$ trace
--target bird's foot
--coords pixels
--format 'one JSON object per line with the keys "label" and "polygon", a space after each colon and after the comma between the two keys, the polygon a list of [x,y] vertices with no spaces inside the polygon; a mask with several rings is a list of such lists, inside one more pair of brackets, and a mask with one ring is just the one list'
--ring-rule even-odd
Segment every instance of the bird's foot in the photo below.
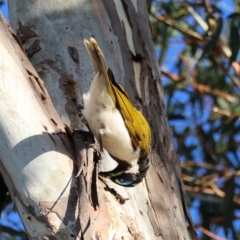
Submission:
{"label": "bird's foot", "polygon": [[92,144],[88,144],[88,148],[93,148],[95,153],[96,153],[97,156],[99,160],[102,160],[103,158],[102,152],[101,152],[99,144],[95,143],[90,143]]}

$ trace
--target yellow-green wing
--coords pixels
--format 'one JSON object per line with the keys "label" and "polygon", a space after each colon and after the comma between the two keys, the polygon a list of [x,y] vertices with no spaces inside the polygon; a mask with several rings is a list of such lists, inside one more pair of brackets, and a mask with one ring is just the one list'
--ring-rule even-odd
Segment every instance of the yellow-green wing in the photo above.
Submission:
{"label": "yellow-green wing", "polygon": [[121,85],[118,84],[114,79],[114,77],[110,69],[108,69],[108,75],[110,82],[110,84],[108,85],[110,89],[108,91],[111,97],[116,104],[116,107],[120,112],[123,117],[134,147],[140,147],[142,150],[142,155],[144,155],[148,152],[150,147],[151,135],[149,126],[146,120],[142,114],[132,105],[131,101]]}

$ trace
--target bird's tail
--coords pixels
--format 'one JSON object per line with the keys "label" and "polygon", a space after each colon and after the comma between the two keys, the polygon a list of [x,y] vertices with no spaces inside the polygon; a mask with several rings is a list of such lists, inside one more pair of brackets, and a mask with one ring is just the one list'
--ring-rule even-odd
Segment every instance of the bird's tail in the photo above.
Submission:
{"label": "bird's tail", "polygon": [[107,73],[107,68],[105,58],[97,42],[94,38],[90,38],[90,41],[84,39],[84,43],[87,50],[91,59],[95,72],[98,73],[98,72],[104,74],[106,77]]}
{"label": "bird's tail", "polygon": [[[106,63],[105,58],[97,42],[94,38],[90,38],[90,40],[89,41],[85,39],[84,38],[84,43],[87,50],[91,59],[95,72],[100,75],[103,74],[105,82],[105,85],[107,89],[107,91],[111,98],[114,104],[115,107],[116,105],[116,99],[113,88],[114,88],[112,81],[114,80],[113,74],[112,73],[110,69],[108,69]],[[111,73],[109,76],[109,72]]]}

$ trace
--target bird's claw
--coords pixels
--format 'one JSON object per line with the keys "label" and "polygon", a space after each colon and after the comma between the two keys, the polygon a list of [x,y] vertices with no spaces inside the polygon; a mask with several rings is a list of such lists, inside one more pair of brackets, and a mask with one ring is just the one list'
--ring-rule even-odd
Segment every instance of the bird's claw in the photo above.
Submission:
{"label": "bird's claw", "polygon": [[101,160],[103,159],[103,157],[102,153],[100,149],[101,149],[98,144],[94,143],[90,143],[92,144],[88,144],[88,148],[93,148],[95,153],[96,153],[98,158]]}

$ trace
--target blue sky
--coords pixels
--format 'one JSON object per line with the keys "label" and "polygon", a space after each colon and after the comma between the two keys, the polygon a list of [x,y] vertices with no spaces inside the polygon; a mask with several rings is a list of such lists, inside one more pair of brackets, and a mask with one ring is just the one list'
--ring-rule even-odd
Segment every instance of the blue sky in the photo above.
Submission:
{"label": "blue sky", "polygon": [[[8,11],[7,4],[5,4],[1,7],[0,8],[1,12],[2,12],[6,19],[8,19]],[[4,1],[7,2],[6,0]]]}

